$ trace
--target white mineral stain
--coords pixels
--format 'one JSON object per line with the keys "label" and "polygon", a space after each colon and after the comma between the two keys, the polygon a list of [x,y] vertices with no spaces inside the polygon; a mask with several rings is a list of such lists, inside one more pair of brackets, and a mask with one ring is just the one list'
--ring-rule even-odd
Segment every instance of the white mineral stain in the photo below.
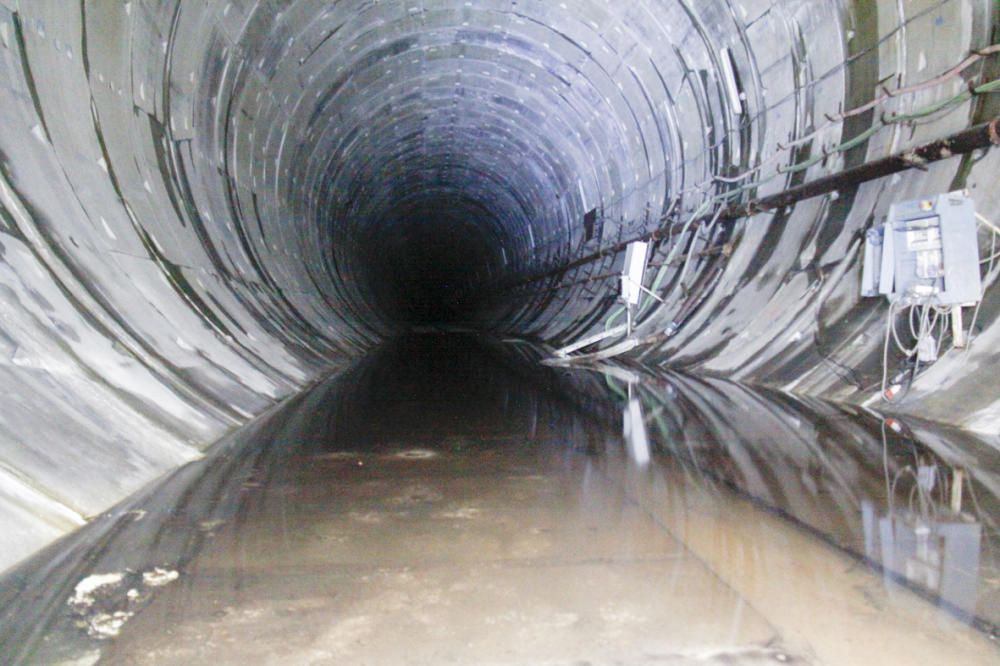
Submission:
{"label": "white mineral stain", "polygon": [[104,586],[119,584],[125,575],[121,573],[112,573],[108,574],[94,574],[83,579],[75,586],[73,596],[68,600],[68,604],[72,606],[85,607],[91,606],[94,602],[93,593]]}
{"label": "white mineral stain", "polygon": [[98,663],[101,657],[101,653],[100,650],[90,650],[75,657],[56,662],[53,666],[92,666]]}
{"label": "white mineral stain", "polygon": [[395,455],[396,458],[415,460],[429,459],[437,456],[437,453],[432,451],[420,449],[409,450],[400,452]]}
{"label": "white mineral stain", "polygon": [[167,570],[156,566],[153,570],[143,573],[143,583],[152,587],[158,587],[166,585],[178,579],[179,573],[174,570]]}
{"label": "white mineral stain", "polygon": [[96,614],[88,619],[88,633],[91,637],[99,639],[104,639],[116,637],[124,625],[133,614],[125,611],[117,611],[113,613],[102,613]]}

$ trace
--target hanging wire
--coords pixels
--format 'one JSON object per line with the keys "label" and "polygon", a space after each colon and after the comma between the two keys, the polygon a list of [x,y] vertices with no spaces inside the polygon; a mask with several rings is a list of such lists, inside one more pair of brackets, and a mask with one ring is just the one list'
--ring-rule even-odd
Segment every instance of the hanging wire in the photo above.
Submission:
{"label": "hanging wire", "polygon": [[[993,275],[996,260],[1000,257],[1000,253],[996,252],[997,238],[1000,233],[1000,227],[992,223],[980,213],[976,213],[977,220],[984,226],[992,231],[991,238],[991,247],[986,274],[987,281],[991,280]],[[969,333],[969,338],[965,353],[970,353],[975,336],[975,327],[978,320],[984,298],[981,298],[975,309],[973,317],[970,324]]]}

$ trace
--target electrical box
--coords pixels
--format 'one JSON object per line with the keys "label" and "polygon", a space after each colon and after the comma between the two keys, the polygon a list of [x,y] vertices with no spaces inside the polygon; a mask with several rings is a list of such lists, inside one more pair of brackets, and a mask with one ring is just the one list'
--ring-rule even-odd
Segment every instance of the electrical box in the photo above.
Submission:
{"label": "electrical box", "polygon": [[862,296],[884,295],[893,303],[951,306],[976,304],[982,298],[977,231],[974,202],[963,192],[954,192],[931,198],[893,204],[885,225],[869,231],[866,237],[862,283]]}
{"label": "electrical box", "polygon": [[883,244],[884,240],[884,225],[871,229],[866,233],[863,262],[861,296],[866,297],[876,297],[882,295],[879,288],[881,275],[882,258],[884,254]]}
{"label": "electrical box", "polygon": [[631,242],[627,247],[625,260],[622,272],[622,298],[627,305],[637,305],[640,300],[644,275],[647,263],[648,243],[641,241]]}

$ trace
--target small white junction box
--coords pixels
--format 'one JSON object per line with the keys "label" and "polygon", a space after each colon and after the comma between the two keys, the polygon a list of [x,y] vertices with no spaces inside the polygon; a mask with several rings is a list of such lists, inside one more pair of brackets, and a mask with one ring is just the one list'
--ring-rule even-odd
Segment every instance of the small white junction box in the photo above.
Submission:
{"label": "small white junction box", "polygon": [[628,305],[638,305],[642,291],[643,278],[648,260],[647,256],[649,243],[642,241],[631,242],[627,247],[625,260],[622,272],[622,299]]}

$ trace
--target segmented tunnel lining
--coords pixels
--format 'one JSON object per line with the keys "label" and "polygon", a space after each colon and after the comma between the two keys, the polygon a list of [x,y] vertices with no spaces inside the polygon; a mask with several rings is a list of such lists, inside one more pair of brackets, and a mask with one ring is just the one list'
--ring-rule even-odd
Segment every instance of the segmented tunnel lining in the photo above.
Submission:
{"label": "segmented tunnel lining", "polygon": [[[19,390],[8,397],[0,446],[3,525],[12,562],[187,459],[228,430],[370,348],[398,327],[397,317],[449,314],[501,331],[561,344],[602,329],[615,311],[617,254],[513,291],[504,285],[560,266],[647,229],[668,211],[682,219],[734,185],[724,180],[770,158],[751,191],[758,196],[941,136],[996,115],[996,100],[975,96],[915,122],[884,124],[874,110],[812,135],[828,116],[869,101],[886,88],[931,80],[995,38],[996,7],[986,0],[838,3],[800,0],[690,3],[674,0],[628,2],[337,2],[131,0],[119,3],[0,0],[0,133],[3,271],[2,382]],[[647,313],[650,328],[682,322],[675,336],[641,352],[645,359],[857,402],[871,397],[844,378],[843,366],[865,379],[877,372],[880,305],[857,298],[857,233],[896,199],[969,186],[983,211],[997,209],[995,151],[755,217],[735,227],[701,228],[659,244],[652,261],[667,305]],[[982,345],[969,356],[945,358],[914,388],[911,409],[966,427],[987,431],[1000,423],[989,354],[998,305],[992,297],[984,309]],[[950,99],[969,82],[996,78],[995,57],[924,91],[886,100],[881,111],[907,112]],[[384,284],[384,262],[424,267],[450,246],[457,312],[441,310],[439,279],[424,286],[404,272],[395,284]],[[393,254],[385,238],[404,238],[417,228],[427,253]],[[861,137],[852,147],[789,174],[775,172]],[[458,218],[476,233],[450,239],[435,229]],[[692,258],[682,284],[678,249]],[[810,140],[786,152],[778,146],[808,135]],[[406,312],[424,293],[428,308]]]}

